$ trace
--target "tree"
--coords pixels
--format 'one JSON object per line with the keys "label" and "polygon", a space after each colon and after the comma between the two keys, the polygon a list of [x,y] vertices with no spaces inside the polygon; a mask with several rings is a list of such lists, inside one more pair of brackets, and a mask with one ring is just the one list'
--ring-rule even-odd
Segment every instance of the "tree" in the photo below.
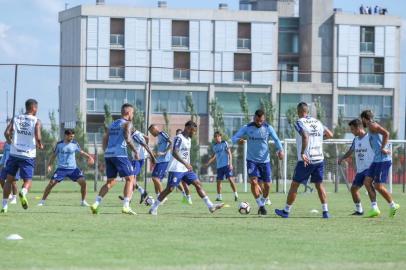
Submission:
{"label": "tree", "polygon": [[242,92],[240,96],[240,104],[241,108],[244,118],[243,117],[244,123],[246,123],[250,122],[249,109],[248,100],[247,96],[245,92]]}
{"label": "tree", "polygon": [[110,108],[108,104],[105,104],[104,107],[104,127],[105,131],[107,130],[110,125],[113,121],[113,119]]}
{"label": "tree", "polygon": [[163,116],[165,123],[164,131],[169,134],[170,134],[170,127],[169,129],[170,123],[169,116],[166,109],[163,112]]}
{"label": "tree", "polygon": [[144,112],[135,110],[133,120],[132,122],[135,129],[136,129],[143,132],[145,127],[145,119]]}
{"label": "tree", "polygon": [[[197,136],[193,136],[191,140],[191,145],[190,162],[193,167],[193,168],[197,169],[200,163],[200,148],[198,138],[198,134]],[[192,121],[197,122],[197,118],[198,118],[194,103],[192,98],[192,94],[190,93],[189,92],[187,96],[186,94],[186,110],[190,115]]]}
{"label": "tree", "polygon": [[288,125],[287,126],[286,130],[287,138],[294,138],[295,136],[295,130],[294,125],[297,119],[297,109],[294,107],[290,107],[286,112],[286,117]]}
{"label": "tree", "polygon": [[275,120],[275,115],[276,109],[274,105],[272,103],[270,99],[270,97],[266,98],[268,99],[261,98],[260,101],[260,108],[265,112],[266,116],[266,121],[271,125],[273,125]]}
{"label": "tree", "polygon": [[[85,125],[82,114],[79,108],[77,106],[76,111],[76,125],[74,130],[75,132],[75,139],[79,144],[85,152],[88,152],[87,145],[88,142],[87,137],[85,130]],[[82,170],[86,170],[84,169],[87,168],[87,161],[83,159],[79,159],[78,165]]]}
{"label": "tree", "polygon": [[218,104],[217,99],[218,98],[216,98],[209,102],[210,116],[212,117],[213,121],[213,129],[222,133],[224,138],[222,139],[227,140],[228,140],[228,136],[225,133],[225,126],[223,114],[224,114],[223,111],[222,107]]}
{"label": "tree", "polygon": [[38,150],[37,155],[37,173],[42,175],[46,175],[46,167],[47,163],[53,152],[54,147],[59,139],[59,128],[56,120],[55,111],[52,111],[48,114],[50,122],[50,129],[45,129],[43,125],[41,132],[42,137],[42,141],[45,146],[43,150]]}
{"label": "tree", "polygon": [[326,115],[325,110],[322,105],[320,96],[314,100],[314,104],[316,109],[316,115],[317,119],[321,121],[323,123],[325,123]]}
{"label": "tree", "polygon": [[345,122],[343,118],[343,114],[342,111],[339,111],[338,119],[337,124],[334,129],[333,132],[334,133],[333,137],[339,139],[340,139],[344,138],[346,131],[347,126],[346,128]]}

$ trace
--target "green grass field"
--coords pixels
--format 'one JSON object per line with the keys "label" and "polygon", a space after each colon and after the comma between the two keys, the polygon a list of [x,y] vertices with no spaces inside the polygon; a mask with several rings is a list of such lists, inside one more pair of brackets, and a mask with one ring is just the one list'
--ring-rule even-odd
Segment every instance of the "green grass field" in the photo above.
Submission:
{"label": "green grass field", "polygon": [[[0,242],[1,248],[0,269],[207,269],[392,269],[406,269],[406,212],[401,208],[395,219],[388,218],[388,205],[379,199],[382,216],[373,220],[349,216],[353,209],[350,195],[342,186],[340,193],[329,193],[329,207],[333,218],[326,220],[321,219],[319,214],[309,213],[313,209],[320,210],[320,205],[316,194],[299,194],[290,219],[277,218],[273,213],[274,208],[284,206],[285,194],[271,194],[272,206],[268,207],[269,217],[257,218],[255,202],[250,194],[240,192],[241,200],[248,201],[253,208],[250,215],[244,216],[239,214],[228,185],[224,186],[224,200],[231,206],[211,215],[193,190],[193,206],[180,204],[181,194],[173,193],[166,204],[160,207],[158,217],[147,215],[148,208],[133,201],[132,205],[138,216],[128,216],[121,214],[121,203],[116,197],[122,190],[122,183],[116,186],[102,203],[101,214],[96,216],[90,214],[89,208],[79,206],[79,186],[67,181],[56,187],[44,207],[36,207],[46,182],[35,181],[29,196],[30,208],[24,211],[20,205],[10,205],[8,214],[0,216]],[[395,199],[406,209],[406,197],[396,186]],[[211,198],[215,196],[215,184],[204,184]],[[6,236],[16,233],[25,239],[18,241],[5,240]],[[369,208],[367,197],[363,191],[364,208]],[[93,202],[95,194],[89,191],[88,202]]]}

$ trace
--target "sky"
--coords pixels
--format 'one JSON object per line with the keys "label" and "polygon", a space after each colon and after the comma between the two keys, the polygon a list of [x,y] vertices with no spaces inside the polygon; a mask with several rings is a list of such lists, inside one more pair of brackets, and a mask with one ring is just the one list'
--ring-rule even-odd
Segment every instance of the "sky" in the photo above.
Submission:
{"label": "sky", "polygon": [[[66,4],[69,8],[83,4],[94,4],[96,0],[0,0],[0,64],[13,63],[59,64],[59,33],[58,12],[64,9]],[[17,111],[21,111],[25,99],[34,96],[40,103],[40,117],[46,127],[48,124],[48,112],[58,110],[58,94],[59,72],[57,68],[41,67],[43,68],[20,67],[18,71],[17,96]],[[401,70],[406,72],[406,0],[383,0],[379,1],[361,0],[334,0],[334,6],[348,12],[357,12],[360,5],[373,6],[378,5],[388,8],[389,14],[402,17],[404,26],[402,30],[402,53]],[[8,114],[11,115],[12,109],[14,70],[14,66],[0,66],[0,130],[4,130],[7,113],[7,98],[8,100]],[[227,3],[230,9],[238,9],[238,0],[166,0],[169,8],[217,8],[219,3]],[[158,2],[154,0],[105,0],[107,5],[124,5],[146,7],[155,7]],[[402,91],[406,93],[406,75],[403,75]],[[405,101],[405,94],[400,98]],[[400,113],[404,117],[404,111]],[[403,111],[405,106],[402,106]]]}

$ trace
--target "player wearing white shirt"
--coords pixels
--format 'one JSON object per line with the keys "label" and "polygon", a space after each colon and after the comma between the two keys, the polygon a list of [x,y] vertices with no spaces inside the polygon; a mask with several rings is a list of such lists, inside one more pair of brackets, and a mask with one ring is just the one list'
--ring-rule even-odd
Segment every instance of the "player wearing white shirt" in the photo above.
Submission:
{"label": "player wearing white shirt", "polygon": [[355,178],[352,183],[351,190],[353,201],[355,205],[355,210],[352,215],[360,216],[364,214],[363,208],[361,202],[361,198],[359,193],[359,189],[363,186],[364,180],[367,175],[368,170],[372,163],[374,159],[374,154],[373,150],[371,146],[369,134],[363,128],[361,120],[357,119],[353,119],[349,124],[351,132],[355,137],[349,150],[338,160],[338,164],[341,164],[343,160],[347,159],[353,154],[355,154],[355,158],[357,171]]}
{"label": "player wearing white shirt", "polygon": [[188,121],[185,125],[183,133],[176,136],[175,139],[172,153],[173,159],[168,168],[169,173],[167,186],[163,192],[161,192],[149,211],[150,214],[157,215],[157,210],[162,201],[183,181],[189,185],[194,185],[198,194],[204,201],[210,212],[212,213],[224,206],[224,204],[213,204],[208,197],[202,187],[202,185],[192,167],[190,163],[191,137],[197,132],[197,124],[192,121]]}

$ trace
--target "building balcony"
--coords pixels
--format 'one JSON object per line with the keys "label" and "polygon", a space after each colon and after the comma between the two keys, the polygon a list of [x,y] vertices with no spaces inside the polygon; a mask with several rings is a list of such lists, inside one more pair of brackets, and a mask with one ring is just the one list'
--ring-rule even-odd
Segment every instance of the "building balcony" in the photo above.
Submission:
{"label": "building balcony", "polygon": [[360,85],[380,85],[380,86],[384,85],[384,75],[382,74],[360,74],[359,81],[360,79]]}
{"label": "building balcony", "polygon": [[185,36],[172,36],[172,47],[183,48],[188,48],[189,46],[189,37]]}
{"label": "building balcony", "polygon": [[110,37],[110,45],[114,47],[124,47],[124,35],[122,34],[111,34]]}
{"label": "building balcony", "polygon": [[245,82],[251,82],[251,72],[249,71],[234,71],[234,81]]}
{"label": "building balcony", "polygon": [[237,43],[237,48],[241,50],[250,50],[251,48],[251,39],[245,38],[238,38]]}
{"label": "building balcony", "polygon": [[190,80],[190,71],[185,69],[176,69],[175,67],[173,75],[174,76],[174,80]]}
{"label": "building balcony", "polygon": [[361,42],[360,45],[360,52],[363,53],[374,53],[374,42]]}
{"label": "building balcony", "polygon": [[109,77],[115,79],[113,78],[117,79],[120,79],[124,78],[125,70],[125,68],[123,67],[110,67],[109,73]]}

